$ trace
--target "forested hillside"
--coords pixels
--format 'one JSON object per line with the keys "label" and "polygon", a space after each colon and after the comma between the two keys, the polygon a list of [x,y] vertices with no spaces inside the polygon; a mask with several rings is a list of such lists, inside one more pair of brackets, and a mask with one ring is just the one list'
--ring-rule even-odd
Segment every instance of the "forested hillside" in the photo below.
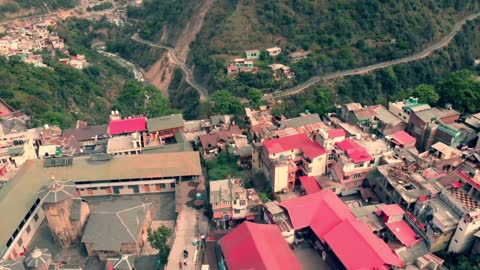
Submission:
{"label": "forested hillside", "polygon": [[[193,48],[191,59],[196,68],[197,78],[201,78],[214,89],[232,87],[239,90],[233,92],[247,94],[241,88],[245,86],[259,88],[271,91],[279,87],[272,82],[267,85],[252,84],[253,78],[247,82],[240,80],[231,83],[224,75],[226,60],[240,55],[244,51],[250,49],[263,49],[277,45],[284,50],[282,61],[287,61],[286,53],[301,49],[312,51],[312,58],[291,65],[297,76],[293,84],[306,80],[313,75],[360,66],[401,57],[420,49],[449,32],[455,20],[478,9],[478,1],[473,0],[455,1],[440,1],[436,0],[418,1],[376,0],[347,0],[303,1],[273,0],[262,1],[246,0],[238,1],[218,1],[210,12]],[[259,76],[266,76],[260,72]]]}
{"label": "forested hillside", "polygon": [[[449,46],[420,61],[395,66],[364,75],[351,77],[336,81],[326,86],[315,86],[299,95],[287,98],[286,103],[281,105],[278,109],[292,115],[296,114],[306,109],[314,112],[325,113],[332,109],[332,104],[355,101],[368,105],[378,103],[387,105],[388,101],[397,100],[412,95],[418,95],[420,85],[426,84],[435,90],[439,97],[433,100],[426,100],[434,105],[443,106],[447,103],[451,103],[457,110],[468,113],[478,112],[480,108],[480,84],[477,78],[480,72],[480,68],[474,65],[474,60],[480,57],[480,37],[478,33],[480,29],[480,18],[466,24]],[[471,71],[459,71],[466,68]]]}
{"label": "forested hillside", "polygon": [[[139,114],[143,113],[156,116],[171,112],[168,102],[159,92],[141,84],[127,81],[133,79],[133,75],[127,70],[109,58],[104,56],[90,48],[93,41],[105,38],[100,29],[113,28],[105,21],[95,23],[72,18],[52,30],[56,31],[65,41],[71,54],[85,54],[90,65],[87,69],[78,70],[66,65],[59,64],[56,60],[64,55],[58,53],[53,57],[49,54],[44,54],[44,60],[53,70],[46,68],[38,68],[25,63],[14,57],[7,59],[0,56],[0,98],[4,99],[15,108],[22,108],[33,117],[34,124],[52,123],[59,124],[63,127],[68,127],[77,119],[85,120],[92,124],[101,124],[107,122],[109,113],[112,108],[119,108],[127,114]],[[145,94],[150,96],[150,104],[144,104]]]}
{"label": "forested hillside", "polygon": [[4,0],[0,2],[0,19],[18,13],[23,15],[40,13],[44,13],[52,10],[59,9],[69,9],[75,7],[79,2],[79,0]]}

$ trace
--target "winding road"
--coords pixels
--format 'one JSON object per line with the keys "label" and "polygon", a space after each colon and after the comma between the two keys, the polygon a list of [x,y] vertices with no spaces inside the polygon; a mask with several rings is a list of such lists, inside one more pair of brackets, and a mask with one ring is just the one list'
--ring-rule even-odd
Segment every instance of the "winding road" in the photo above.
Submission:
{"label": "winding road", "polygon": [[181,69],[185,77],[185,81],[195,89],[197,90],[200,95],[200,100],[206,100],[208,96],[208,90],[195,81],[192,70],[185,65],[184,63],[179,60],[175,52],[174,48],[142,39],[138,36],[138,32],[131,37],[134,41],[153,47],[165,49],[167,50],[169,59],[177,66]]}
{"label": "winding road", "polygon": [[[472,20],[480,16],[480,13],[475,13],[463,19],[455,24],[452,30],[448,34],[438,41],[430,45],[425,49],[419,52],[409,56],[397,59],[357,68],[313,77],[305,82],[290,88],[284,90],[274,96],[264,96],[264,99],[271,99],[277,97],[283,97],[298,94],[311,86],[321,82],[343,77],[359,75],[380,69],[396,65],[416,61],[428,57],[433,52],[447,46],[452,41],[454,37],[468,21]],[[190,69],[183,63],[179,61],[175,53],[175,50],[171,47],[145,40],[142,39],[136,34],[132,36],[133,40],[153,47],[162,48],[168,50],[170,58],[183,72],[186,78],[185,81],[199,92],[201,99],[208,97],[208,90],[196,82]]]}
{"label": "winding road", "polygon": [[[288,96],[298,94],[311,86],[320,82],[343,77],[359,75],[387,67],[419,60],[425,58],[435,51],[445,47],[452,41],[454,37],[462,28],[467,21],[472,20],[480,16],[480,13],[476,13],[471,15],[456,23],[450,33],[437,42],[431,45],[422,51],[409,56],[389,61],[382,62],[375,64],[363,67],[342,71],[313,77],[305,82],[291,88],[287,89],[275,96],[278,97]],[[270,100],[271,97],[265,98]]]}

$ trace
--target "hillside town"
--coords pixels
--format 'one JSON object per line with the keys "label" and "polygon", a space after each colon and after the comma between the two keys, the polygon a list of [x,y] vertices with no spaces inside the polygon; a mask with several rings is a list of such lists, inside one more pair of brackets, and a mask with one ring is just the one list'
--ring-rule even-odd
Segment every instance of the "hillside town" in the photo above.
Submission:
{"label": "hillside town", "polygon": [[60,63],[69,65],[77,69],[82,69],[88,66],[88,62],[84,55],[71,56],[65,45],[64,41],[55,33],[49,31],[49,27],[55,26],[57,23],[56,18],[48,18],[40,20],[16,21],[9,28],[5,29],[5,35],[0,38],[0,55],[8,57],[15,56],[19,57],[24,62],[32,65],[36,67],[47,67],[43,60],[42,53],[49,53],[53,55],[58,52],[68,56],[68,58],[62,58],[58,60]]}
{"label": "hillside town", "polygon": [[[480,141],[480,113],[464,116],[447,105],[443,108],[429,106],[412,97],[405,100],[368,106],[357,103],[338,105],[335,112],[320,116],[306,111],[293,119],[273,114],[270,107],[246,108],[244,120],[232,115],[214,115],[207,119],[185,121],[180,113],[150,118],[143,115],[122,115],[120,111],[111,111],[108,124],[93,126],[81,120],[67,130],[51,124],[32,128],[30,117],[0,99],[0,208],[6,217],[0,219],[1,269],[154,269],[162,266],[166,269],[446,269],[438,252],[474,255],[480,254]],[[160,228],[173,232],[166,241],[170,250],[167,261],[160,261],[150,239],[151,232]],[[218,174],[234,167],[239,174]]]}

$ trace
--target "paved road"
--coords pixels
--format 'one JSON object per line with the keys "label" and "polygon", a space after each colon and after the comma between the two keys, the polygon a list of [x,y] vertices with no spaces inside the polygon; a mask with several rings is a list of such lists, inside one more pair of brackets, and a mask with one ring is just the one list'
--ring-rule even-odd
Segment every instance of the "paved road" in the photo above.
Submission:
{"label": "paved road", "polygon": [[178,58],[174,49],[174,48],[142,39],[138,36],[138,32],[131,37],[134,41],[153,47],[165,49],[167,50],[169,58],[173,63],[181,69],[185,76],[185,81],[195,89],[197,90],[200,95],[200,100],[205,100],[208,96],[208,90],[195,81],[192,70],[185,65],[185,63],[181,62]]}
{"label": "paved road", "polygon": [[[471,15],[456,23],[450,33],[437,42],[431,45],[422,51],[409,56],[397,59],[363,67],[352,69],[314,77],[303,83],[283,91],[276,96],[288,96],[297,94],[303,91],[309,87],[320,82],[343,77],[364,74],[376,70],[404,63],[420,60],[428,56],[433,52],[447,46],[451,42],[453,38],[462,28],[462,27],[467,21],[472,20],[480,16],[480,13],[476,13]],[[272,97],[267,97],[264,99],[268,99]]]}
{"label": "paved road", "polygon": [[[452,41],[454,36],[462,29],[462,27],[467,21],[472,20],[480,16],[480,13],[476,13],[467,17],[456,23],[450,33],[437,42],[432,44],[424,50],[409,56],[389,61],[382,62],[367,66],[313,77],[305,82],[291,88],[284,90],[274,97],[283,97],[298,94],[311,86],[320,82],[343,77],[359,75],[367,73],[376,70],[404,63],[416,61],[424,58],[428,56],[433,52],[447,46]],[[137,33],[131,38],[138,42],[151,46],[166,49],[168,50],[171,60],[182,69],[186,77],[186,81],[200,93],[201,97],[205,97],[208,96],[208,90],[203,87],[196,82],[191,71],[185,64],[180,62],[176,56],[173,48],[168,46],[144,40],[138,37]],[[264,96],[264,99],[270,99],[274,96]]]}

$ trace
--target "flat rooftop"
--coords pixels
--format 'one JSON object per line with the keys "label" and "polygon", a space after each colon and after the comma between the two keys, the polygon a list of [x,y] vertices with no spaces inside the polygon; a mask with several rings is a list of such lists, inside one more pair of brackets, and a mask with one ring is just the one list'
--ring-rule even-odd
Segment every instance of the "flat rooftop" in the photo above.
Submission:
{"label": "flat rooftop", "polygon": [[92,182],[104,180],[143,179],[166,177],[202,175],[199,152],[180,152],[178,153],[168,153],[152,154],[117,156],[108,161],[99,161],[95,162],[89,161],[88,157],[82,157],[74,158],[72,166],[56,167],[44,167],[41,159],[27,161],[20,169],[14,178],[9,181],[0,191],[0,211],[3,215],[0,221],[0,253],[6,247],[6,243],[33,205],[37,198],[37,194],[43,185],[48,184],[52,175],[61,180],[67,179],[76,182]]}

